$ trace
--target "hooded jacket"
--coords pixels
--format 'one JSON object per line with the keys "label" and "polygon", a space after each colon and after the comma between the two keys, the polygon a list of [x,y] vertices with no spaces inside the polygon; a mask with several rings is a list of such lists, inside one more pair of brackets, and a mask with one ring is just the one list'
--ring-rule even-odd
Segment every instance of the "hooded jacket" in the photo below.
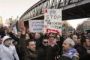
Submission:
{"label": "hooded jacket", "polygon": [[[5,39],[0,46],[0,60],[19,60],[19,57],[18,56],[14,45],[10,45],[9,47],[6,47],[3,43],[5,41]],[[4,36],[4,38],[5,38],[5,37]]]}

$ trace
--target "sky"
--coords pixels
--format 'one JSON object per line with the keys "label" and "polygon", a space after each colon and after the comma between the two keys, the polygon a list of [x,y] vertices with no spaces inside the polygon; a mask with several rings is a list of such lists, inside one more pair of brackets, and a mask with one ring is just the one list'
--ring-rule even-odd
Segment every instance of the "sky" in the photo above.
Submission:
{"label": "sky", "polygon": [[4,17],[3,18],[3,19],[7,19],[11,17],[12,15],[14,19],[15,18],[18,16],[20,17],[24,12],[34,4],[40,0],[0,0],[0,16]]}
{"label": "sky", "polygon": [[[18,15],[20,17],[25,11],[37,2],[40,0],[0,0],[0,17],[1,15],[4,20],[9,18],[13,16],[13,18],[16,18]],[[81,23],[87,19],[82,19],[78,20],[77,21],[75,20],[71,20],[67,22],[71,24],[70,25],[74,27],[74,28],[78,27],[76,26]]]}
{"label": "sky", "polygon": [[78,25],[82,23],[88,19],[89,18],[82,18],[84,19],[79,19],[69,20],[67,21],[72,27],[76,29]]}

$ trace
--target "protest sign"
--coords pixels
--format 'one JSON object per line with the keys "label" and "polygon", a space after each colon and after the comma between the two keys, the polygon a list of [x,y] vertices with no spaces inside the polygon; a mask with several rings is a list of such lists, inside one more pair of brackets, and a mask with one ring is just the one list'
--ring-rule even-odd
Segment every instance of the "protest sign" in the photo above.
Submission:
{"label": "protest sign", "polygon": [[44,22],[43,20],[30,20],[29,23],[29,28],[30,32],[34,32],[32,33],[39,32],[43,32]]}
{"label": "protest sign", "polygon": [[62,10],[60,9],[47,9],[47,10],[44,15],[44,26],[45,32],[49,33],[53,31],[53,33],[57,31],[57,33],[61,34],[62,28]]}

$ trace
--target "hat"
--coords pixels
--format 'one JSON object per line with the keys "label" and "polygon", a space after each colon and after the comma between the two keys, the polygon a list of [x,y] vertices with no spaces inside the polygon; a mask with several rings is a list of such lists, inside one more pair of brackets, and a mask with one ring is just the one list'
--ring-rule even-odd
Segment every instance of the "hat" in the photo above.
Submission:
{"label": "hat", "polygon": [[75,43],[71,38],[67,38],[64,42],[71,45],[72,46],[76,45],[75,44]]}
{"label": "hat", "polygon": [[8,39],[11,39],[11,37],[7,36],[5,36],[2,38],[3,42]]}

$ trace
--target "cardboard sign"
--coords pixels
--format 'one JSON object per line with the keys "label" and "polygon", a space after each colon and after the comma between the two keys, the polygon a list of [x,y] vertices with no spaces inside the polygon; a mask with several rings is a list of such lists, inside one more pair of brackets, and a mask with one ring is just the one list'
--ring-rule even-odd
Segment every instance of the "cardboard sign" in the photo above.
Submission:
{"label": "cardboard sign", "polygon": [[62,10],[60,9],[47,9],[46,13],[44,15],[44,29],[46,29],[46,31],[44,32],[50,33],[50,30],[52,30],[54,31],[52,32],[57,31],[58,34],[58,31],[60,35],[61,34],[62,28]]}
{"label": "cardboard sign", "polygon": [[29,23],[29,28],[30,32],[36,33],[37,32],[43,32],[44,22],[43,20],[30,20]]}

